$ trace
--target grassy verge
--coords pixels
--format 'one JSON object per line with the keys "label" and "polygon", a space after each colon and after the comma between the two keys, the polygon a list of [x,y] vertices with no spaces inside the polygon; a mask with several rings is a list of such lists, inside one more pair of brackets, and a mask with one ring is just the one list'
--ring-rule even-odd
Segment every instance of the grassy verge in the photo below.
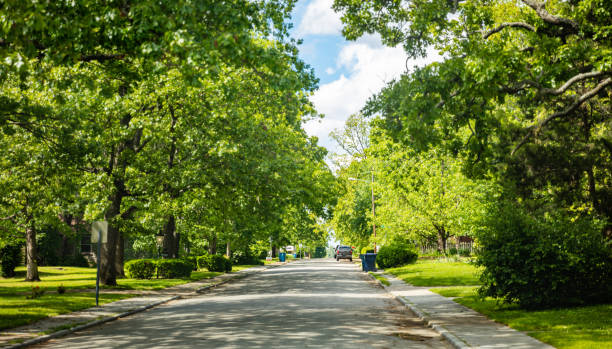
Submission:
{"label": "grassy verge", "polygon": [[[23,281],[25,277],[25,267],[18,267],[16,271],[18,276],[11,278],[0,278],[0,296],[29,293],[33,287],[38,287],[46,292],[56,291],[59,286],[64,286],[67,290],[82,289],[90,289],[95,288],[96,276],[96,268],[64,267],[39,267],[39,273],[42,281],[38,282],[29,282]],[[205,271],[194,271],[189,278],[173,279],[153,279],[149,280],[133,279],[117,279],[118,285],[110,287],[102,285],[102,289],[150,290],[155,290],[199,280],[207,278],[211,278],[221,274],[220,272],[210,272]]]}
{"label": "grassy verge", "polygon": [[406,282],[415,286],[454,286],[459,285],[463,286],[480,284],[478,277],[478,270],[474,265],[464,262],[458,261],[436,260],[418,260],[415,264],[411,264],[404,266],[385,270],[385,272],[393,275]]}
{"label": "grassy verge", "polygon": [[[95,293],[67,293],[62,295],[56,294],[45,294],[38,298],[34,299],[27,299],[21,295],[4,295],[0,296],[0,329],[6,329],[28,324],[47,317],[71,312],[95,306]],[[123,294],[100,294],[100,303],[103,304],[127,298],[133,297],[135,295]]]}
{"label": "grassy verge", "polygon": [[[95,306],[95,293],[91,292],[95,288],[96,268],[60,267],[39,267],[40,282],[25,282],[25,267],[16,268],[17,276],[12,278],[0,278],[0,329],[12,328],[30,323],[47,317],[84,309]],[[99,301],[103,304],[135,296],[139,293],[131,294],[104,293],[104,290],[158,290],[177,285],[214,277],[223,273],[204,271],[194,271],[189,278],[173,279],[153,279],[149,280],[133,279],[117,279],[118,285],[111,287],[103,286]],[[27,295],[31,294],[33,286],[44,292],[42,296],[34,299],[26,299]],[[233,271],[239,271],[253,266],[234,266]],[[67,291],[64,295],[56,292],[59,286],[63,286]]]}
{"label": "grassy verge", "polygon": [[390,282],[383,276],[379,274],[376,274],[372,272],[369,272],[369,274],[376,278],[378,280],[384,285],[386,286],[390,286]]}
{"label": "grassy verge", "polygon": [[456,297],[455,301],[479,312],[494,320],[507,325],[517,330],[522,331],[535,338],[561,349],[612,348],[612,304],[581,307],[569,307],[545,310],[530,311],[521,309],[514,305],[508,305],[498,304],[494,299],[488,298],[483,300],[478,298],[476,294],[476,287],[452,287],[454,288],[432,289],[432,291],[447,297]]}
{"label": "grassy verge", "polygon": [[234,265],[232,268],[232,272],[236,272],[247,269],[254,267],[260,266],[258,265]]}

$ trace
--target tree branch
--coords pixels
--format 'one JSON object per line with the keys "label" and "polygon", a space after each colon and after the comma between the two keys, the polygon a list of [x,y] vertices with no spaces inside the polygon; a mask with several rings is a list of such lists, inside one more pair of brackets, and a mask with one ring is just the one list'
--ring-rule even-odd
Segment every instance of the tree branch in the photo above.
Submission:
{"label": "tree branch", "polygon": [[539,91],[540,94],[559,95],[565,92],[569,87],[575,83],[589,78],[598,77],[604,75],[604,72],[594,71],[592,72],[579,74],[575,76],[570,79],[563,85],[559,89],[544,88]]}
{"label": "tree branch", "polygon": [[546,3],[535,0],[520,0],[525,4],[533,9],[542,20],[547,23],[556,25],[561,26],[568,29],[573,33],[577,33],[579,30],[578,24],[575,22],[569,19],[556,16],[552,15],[545,9]]}
{"label": "tree branch", "polygon": [[508,27],[519,28],[525,29],[534,32],[536,32],[536,28],[529,24],[522,22],[510,22],[508,23],[504,23],[495,28],[494,28],[483,34],[483,38],[486,39],[492,35]]}
{"label": "tree branch", "polygon": [[513,156],[519,148],[520,148],[527,142],[529,138],[537,132],[543,127],[551,121],[557,118],[565,116],[573,111],[580,106],[580,105],[594,96],[606,86],[612,83],[612,78],[607,78],[600,82],[596,87],[584,94],[570,106],[564,110],[553,114],[548,117],[541,122],[534,126],[529,127],[529,131],[521,141],[511,152],[511,156]]}

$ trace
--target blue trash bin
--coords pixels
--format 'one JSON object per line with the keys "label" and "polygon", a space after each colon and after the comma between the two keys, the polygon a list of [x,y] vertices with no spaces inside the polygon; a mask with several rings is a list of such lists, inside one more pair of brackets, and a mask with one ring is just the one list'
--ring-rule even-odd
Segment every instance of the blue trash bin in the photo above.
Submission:
{"label": "blue trash bin", "polygon": [[286,258],[286,253],[279,253],[279,262],[285,262]]}
{"label": "blue trash bin", "polygon": [[370,271],[377,271],[375,262],[377,254],[375,253],[366,253],[365,256],[363,254],[359,256],[362,258],[362,269],[367,272]]}

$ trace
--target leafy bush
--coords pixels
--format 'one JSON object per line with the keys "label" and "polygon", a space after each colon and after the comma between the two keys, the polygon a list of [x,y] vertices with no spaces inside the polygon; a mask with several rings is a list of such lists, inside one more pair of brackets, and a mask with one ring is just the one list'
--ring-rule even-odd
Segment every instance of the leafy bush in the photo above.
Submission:
{"label": "leafy bush", "polygon": [[156,261],[157,269],[157,276],[160,278],[186,278],[190,276],[193,269],[192,264],[188,261],[180,259],[161,259]]}
{"label": "leafy bush", "polygon": [[206,254],[196,257],[196,264],[198,269],[209,269],[210,263],[210,256],[211,255]]}
{"label": "leafy bush", "polygon": [[132,260],[125,263],[124,268],[127,277],[131,278],[140,279],[151,279],[155,275],[156,269],[156,264],[154,260],[146,259],[138,259],[136,260]]}
{"label": "leafy bush", "polygon": [[184,260],[188,262],[192,267],[192,271],[197,271],[198,269],[197,261],[197,257],[195,256],[186,256],[185,258],[184,256]]}
{"label": "leafy bush", "polygon": [[7,245],[0,249],[0,259],[2,274],[3,277],[15,277],[15,269],[20,263],[22,259],[21,254],[21,245]]}
{"label": "leafy bush", "polygon": [[230,272],[232,268],[232,264],[230,260],[224,256],[220,255],[210,255],[209,257],[209,261],[207,269],[210,271],[219,272]]}
{"label": "leafy bush", "polygon": [[490,212],[485,223],[486,229],[479,238],[480,248],[476,263],[484,268],[481,278],[483,285],[479,290],[480,296],[491,296],[509,303],[516,303],[525,308],[543,308],[566,304],[594,303],[608,301],[612,292],[612,255],[602,236],[600,228],[593,221],[579,220],[575,221],[559,216],[555,217],[547,216],[537,219],[514,205],[502,204]]}
{"label": "leafy bush", "polygon": [[313,258],[323,258],[326,256],[327,252],[325,247],[320,246],[315,248],[315,252],[313,254]]}
{"label": "leafy bush", "polygon": [[233,265],[263,265],[263,263],[260,259],[255,256],[246,253],[242,251],[237,251],[233,253],[232,259],[231,261]]}
{"label": "leafy bush", "polygon": [[416,262],[418,256],[418,252],[414,246],[404,243],[392,243],[389,245],[381,247],[376,257],[376,261],[378,266],[383,269],[388,268],[396,267],[407,264]]}

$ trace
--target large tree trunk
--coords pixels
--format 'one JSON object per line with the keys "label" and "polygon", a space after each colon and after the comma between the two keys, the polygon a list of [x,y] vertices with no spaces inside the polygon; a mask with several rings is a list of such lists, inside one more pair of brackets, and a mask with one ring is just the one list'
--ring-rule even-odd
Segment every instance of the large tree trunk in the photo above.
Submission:
{"label": "large tree trunk", "polygon": [[175,219],[174,215],[169,215],[167,220],[163,228],[163,236],[164,234],[163,243],[163,252],[165,258],[178,258],[178,248],[180,236],[176,232],[176,228]]}
{"label": "large tree trunk", "polygon": [[216,254],[217,250],[217,237],[216,233],[212,233],[212,235],[210,239],[209,240],[209,254]]}
{"label": "large tree trunk", "polygon": [[37,246],[36,239],[36,232],[34,228],[29,225],[26,229],[26,260],[27,272],[25,281],[40,281],[38,270],[37,258],[38,256]]}
{"label": "large tree trunk", "polygon": [[438,247],[438,251],[442,253],[446,253],[447,247],[448,232],[445,230],[444,226],[440,226],[433,224],[436,229],[438,234],[437,239]]}
{"label": "large tree trunk", "polygon": [[271,253],[271,257],[274,258],[277,256],[276,250],[277,252],[277,248],[274,244],[272,247]]}
{"label": "large tree trunk", "polygon": [[228,258],[231,258],[231,242],[228,240],[226,243],[226,256],[228,256]]}
{"label": "large tree trunk", "polygon": [[123,234],[119,231],[118,233],[116,246],[115,259],[114,266],[116,275],[120,277],[125,277],[124,268],[124,254],[125,240]]}
{"label": "large tree trunk", "polygon": [[109,199],[111,203],[105,214],[105,219],[108,223],[108,227],[107,242],[101,245],[101,255],[99,258],[101,264],[100,269],[100,279],[104,285],[113,286],[117,285],[116,279],[117,277],[116,263],[117,253],[117,242],[120,234],[117,225],[115,221],[118,217],[120,213],[120,207],[123,196],[122,190],[115,188]]}

